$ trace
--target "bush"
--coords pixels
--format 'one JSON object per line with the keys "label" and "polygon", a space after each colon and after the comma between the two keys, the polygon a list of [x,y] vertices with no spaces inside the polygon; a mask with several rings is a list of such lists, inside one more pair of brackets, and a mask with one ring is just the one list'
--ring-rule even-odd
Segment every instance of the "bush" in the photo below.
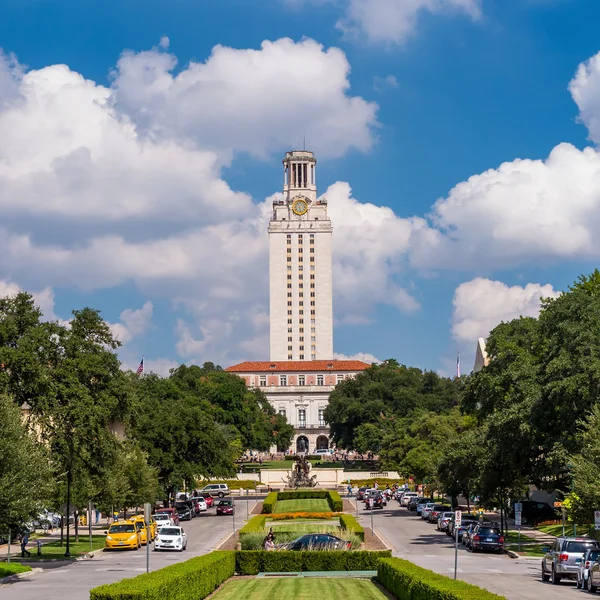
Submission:
{"label": "bush", "polygon": [[234,575],[236,566],[235,551],[216,551],[206,555],[198,557],[146,574],[141,575],[115,583],[101,586],[90,590],[90,600],[200,600],[207,597],[222,583]]}
{"label": "bush", "polygon": [[294,512],[292,513],[277,513],[271,514],[268,518],[272,520],[284,520],[307,519],[311,520],[314,519],[323,519],[330,520],[338,518],[340,516],[339,513],[329,512]]}
{"label": "bush", "polygon": [[346,531],[354,533],[363,543],[364,541],[364,529],[357,521],[352,515],[343,514],[339,516],[341,527]]}
{"label": "bush", "polygon": [[263,506],[262,513],[265,514],[269,514],[273,512],[276,503],[278,498],[278,492],[270,492],[267,496],[263,502]]}
{"label": "bush", "polygon": [[253,575],[262,572],[330,571],[377,570],[380,559],[392,556],[390,551],[304,551],[300,552],[290,551],[236,551],[236,572],[241,575]]}
{"label": "bush", "polygon": [[339,494],[334,491],[319,491],[304,490],[300,491],[271,492],[263,503],[262,514],[271,514],[277,501],[307,499],[326,499],[330,507],[333,512],[341,512],[343,509],[343,502]]}
{"label": "bush", "polygon": [[0,579],[6,577],[20,573],[31,571],[31,567],[19,564],[20,563],[0,563]]}
{"label": "bush", "polygon": [[399,600],[505,600],[507,599],[465,582],[451,579],[420,567],[406,560],[395,558],[386,558],[379,561],[377,579],[384,587]]}
{"label": "bush", "polygon": [[267,516],[265,515],[258,515],[250,518],[249,520],[239,531],[240,537],[244,534],[250,533],[261,532],[265,529]]}

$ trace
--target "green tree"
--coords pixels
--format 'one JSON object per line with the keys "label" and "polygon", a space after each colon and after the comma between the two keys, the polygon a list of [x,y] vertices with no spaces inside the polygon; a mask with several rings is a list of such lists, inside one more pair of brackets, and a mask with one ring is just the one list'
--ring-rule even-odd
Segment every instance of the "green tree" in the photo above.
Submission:
{"label": "green tree", "polygon": [[33,432],[29,431],[22,421],[19,409],[13,401],[5,396],[0,396],[0,478],[0,534],[5,535],[10,531],[14,534],[24,523],[32,519],[46,506],[51,496],[53,481],[49,467],[47,450],[35,439]]}

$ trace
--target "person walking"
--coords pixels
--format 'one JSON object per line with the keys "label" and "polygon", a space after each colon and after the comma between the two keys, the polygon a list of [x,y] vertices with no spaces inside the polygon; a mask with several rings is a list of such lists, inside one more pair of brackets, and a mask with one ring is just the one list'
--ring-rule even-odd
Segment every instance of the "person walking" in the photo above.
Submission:
{"label": "person walking", "polygon": [[21,537],[21,557],[25,559],[25,555],[30,556],[31,556],[31,554],[27,549],[26,547],[29,541],[29,534],[26,532],[24,532]]}

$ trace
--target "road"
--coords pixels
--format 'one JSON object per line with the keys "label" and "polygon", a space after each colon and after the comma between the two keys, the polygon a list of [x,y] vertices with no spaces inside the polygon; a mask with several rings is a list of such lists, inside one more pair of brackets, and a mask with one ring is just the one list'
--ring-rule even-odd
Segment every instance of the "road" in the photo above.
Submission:
{"label": "road", "polygon": [[[76,562],[35,564],[44,567],[44,571],[19,580],[15,583],[0,585],[0,599],[9,600],[88,600],[90,588],[106,583],[110,583],[145,572],[146,568],[146,549],[135,551],[103,552],[91,559]],[[153,571],[193,557],[211,552],[233,531],[233,518],[229,516],[216,516],[214,507],[196,519],[181,524],[188,537],[188,549],[184,552],[150,552],[150,570]],[[236,500],[236,528],[241,527],[246,518],[246,500]],[[257,501],[249,500],[250,512]]]}
{"label": "road", "polygon": [[[512,559],[506,555],[499,555],[491,553],[472,554],[459,544],[458,561],[458,578],[481,587],[512,600],[554,600],[577,597],[581,594],[572,583],[565,581],[556,586],[541,581],[541,559]],[[394,500],[382,511],[374,511],[374,528],[392,549],[394,556],[407,559],[418,565],[443,575],[452,577],[454,573],[454,542],[444,533],[438,532],[435,525],[429,524],[403,508]],[[361,524],[366,528],[370,526],[369,511],[359,510]]]}

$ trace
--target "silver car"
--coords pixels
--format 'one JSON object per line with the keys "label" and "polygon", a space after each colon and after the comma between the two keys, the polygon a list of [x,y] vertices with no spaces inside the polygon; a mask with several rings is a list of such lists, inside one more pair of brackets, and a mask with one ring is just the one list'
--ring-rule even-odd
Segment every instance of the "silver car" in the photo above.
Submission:
{"label": "silver car", "polygon": [[552,546],[542,560],[542,580],[546,581],[550,580],[554,585],[559,584],[562,578],[577,580],[579,573],[583,557],[587,550],[596,549],[600,549],[600,543],[592,539],[588,538],[559,537],[554,542]]}
{"label": "silver car", "polygon": [[426,504],[425,504],[421,510],[421,518],[425,520],[428,520],[429,514],[433,508],[436,504],[437,503],[431,502]]}
{"label": "silver car", "polygon": [[590,549],[586,551],[583,557],[580,568],[577,578],[576,588],[586,589],[588,584],[588,579],[589,571],[593,563],[597,561],[600,557],[600,549]]}

